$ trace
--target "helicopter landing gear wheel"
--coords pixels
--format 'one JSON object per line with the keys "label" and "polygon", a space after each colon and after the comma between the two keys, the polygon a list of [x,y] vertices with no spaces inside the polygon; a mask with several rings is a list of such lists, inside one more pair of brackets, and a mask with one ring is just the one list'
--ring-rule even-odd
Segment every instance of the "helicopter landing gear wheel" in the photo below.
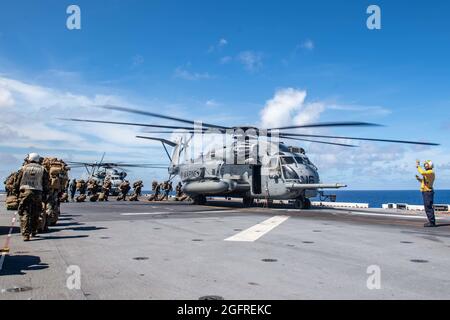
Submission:
{"label": "helicopter landing gear wheel", "polygon": [[247,208],[250,207],[252,207],[254,204],[254,199],[250,197],[243,197],[243,206]]}
{"label": "helicopter landing gear wheel", "polygon": [[310,209],[311,207],[311,201],[309,199],[302,197],[298,198],[297,198],[294,203],[294,208],[297,209]]}
{"label": "helicopter landing gear wheel", "polygon": [[311,209],[311,201],[307,198],[306,197],[304,204],[305,204],[304,209]]}
{"label": "helicopter landing gear wheel", "polygon": [[303,198],[299,198],[295,200],[293,205],[295,209],[302,209],[304,204],[304,202]]}
{"label": "helicopter landing gear wheel", "polygon": [[205,196],[203,195],[200,195],[196,196],[192,198],[193,200],[193,204],[196,205],[205,205],[207,201]]}

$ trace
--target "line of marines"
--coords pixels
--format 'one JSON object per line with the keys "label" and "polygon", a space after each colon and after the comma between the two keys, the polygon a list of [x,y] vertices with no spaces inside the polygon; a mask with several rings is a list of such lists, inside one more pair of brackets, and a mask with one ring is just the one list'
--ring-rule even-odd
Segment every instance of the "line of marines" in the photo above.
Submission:
{"label": "line of marines", "polygon": [[[36,153],[30,153],[25,159],[21,168],[16,172],[11,173],[4,182],[6,193],[6,206],[8,210],[16,210],[20,217],[21,231],[24,241],[28,241],[38,233],[48,232],[48,227],[56,225],[60,214],[60,206],[62,202],[108,201],[113,187],[111,179],[107,177],[101,185],[94,179],[84,180],[68,179],[68,173],[70,169],[63,160],[55,158],[42,158]],[[130,185],[129,180],[125,180],[118,186],[119,194],[115,200],[120,201],[135,201],[142,197],[143,181],[139,180]],[[152,194],[148,196],[147,201],[166,201],[173,190],[172,181],[165,181],[161,183],[152,181]],[[190,197],[183,193],[181,181],[175,188],[175,201],[187,201]],[[129,193],[133,187],[133,193]]]}

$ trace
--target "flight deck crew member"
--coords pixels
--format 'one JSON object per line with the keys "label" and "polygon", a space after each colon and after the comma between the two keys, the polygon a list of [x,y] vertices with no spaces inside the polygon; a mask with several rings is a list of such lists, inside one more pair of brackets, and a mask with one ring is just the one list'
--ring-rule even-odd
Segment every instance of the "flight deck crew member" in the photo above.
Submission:
{"label": "flight deck crew member", "polygon": [[434,204],[434,191],[433,186],[435,179],[435,174],[433,170],[433,164],[431,160],[427,160],[424,164],[425,171],[420,165],[420,161],[417,161],[416,164],[418,171],[422,176],[422,178],[416,175],[417,180],[421,183],[420,191],[422,192],[425,210],[429,222],[424,225],[424,227],[435,227],[436,225],[435,215],[433,206]]}
{"label": "flight deck crew member", "polygon": [[24,241],[29,241],[31,236],[35,236],[37,232],[39,222],[39,218],[42,213],[43,208],[42,203],[47,201],[47,198],[49,190],[49,175],[46,169],[39,163],[41,157],[36,153],[32,153],[28,155],[26,162],[19,171],[14,187],[16,193],[19,197],[19,204],[18,213],[21,218],[21,231]]}

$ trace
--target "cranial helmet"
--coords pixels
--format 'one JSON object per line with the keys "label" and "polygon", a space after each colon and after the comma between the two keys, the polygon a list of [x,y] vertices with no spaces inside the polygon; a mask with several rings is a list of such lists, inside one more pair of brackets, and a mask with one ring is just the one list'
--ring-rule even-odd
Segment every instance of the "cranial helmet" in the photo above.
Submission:
{"label": "cranial helmet", "polygon": [[38,163],[40,161],[41,157],[40,158],[39,154],[35,153],[30,153],[27,158],[28,161],[30,162],[34,162]]}
{"label": "cranial helmet", "polygon": [[425,160],[425,164],[428,164],[430,168],[433,168],[434,166],[433,162],[431,160],[427,160],[426,162]]}

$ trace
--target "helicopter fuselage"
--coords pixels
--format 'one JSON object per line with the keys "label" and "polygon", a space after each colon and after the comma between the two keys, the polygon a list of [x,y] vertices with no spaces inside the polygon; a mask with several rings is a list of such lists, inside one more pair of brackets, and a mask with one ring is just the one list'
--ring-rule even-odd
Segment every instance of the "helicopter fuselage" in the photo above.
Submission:
{"label": "helicopter fuselage", "polygon": [[300,206],[307,206],[310,198],[317,196],[319,188],[334,188],[343,187],[343,185],[327,185],[321,184],[317,168],[304,153],[292,151],[280,143],[280,149],[275,154],[267,154],[255,161],[248,157],[245,164],[228,163],[217,152],[213,152],[213,158],[211,155],[180,164],[168,170],[173,174],[178,174],[184,185],[182,191],[201,204],[207,196],[224,197],[243,197],[244,203],[256,199],[281,200],[295,200],[300,201]]}

